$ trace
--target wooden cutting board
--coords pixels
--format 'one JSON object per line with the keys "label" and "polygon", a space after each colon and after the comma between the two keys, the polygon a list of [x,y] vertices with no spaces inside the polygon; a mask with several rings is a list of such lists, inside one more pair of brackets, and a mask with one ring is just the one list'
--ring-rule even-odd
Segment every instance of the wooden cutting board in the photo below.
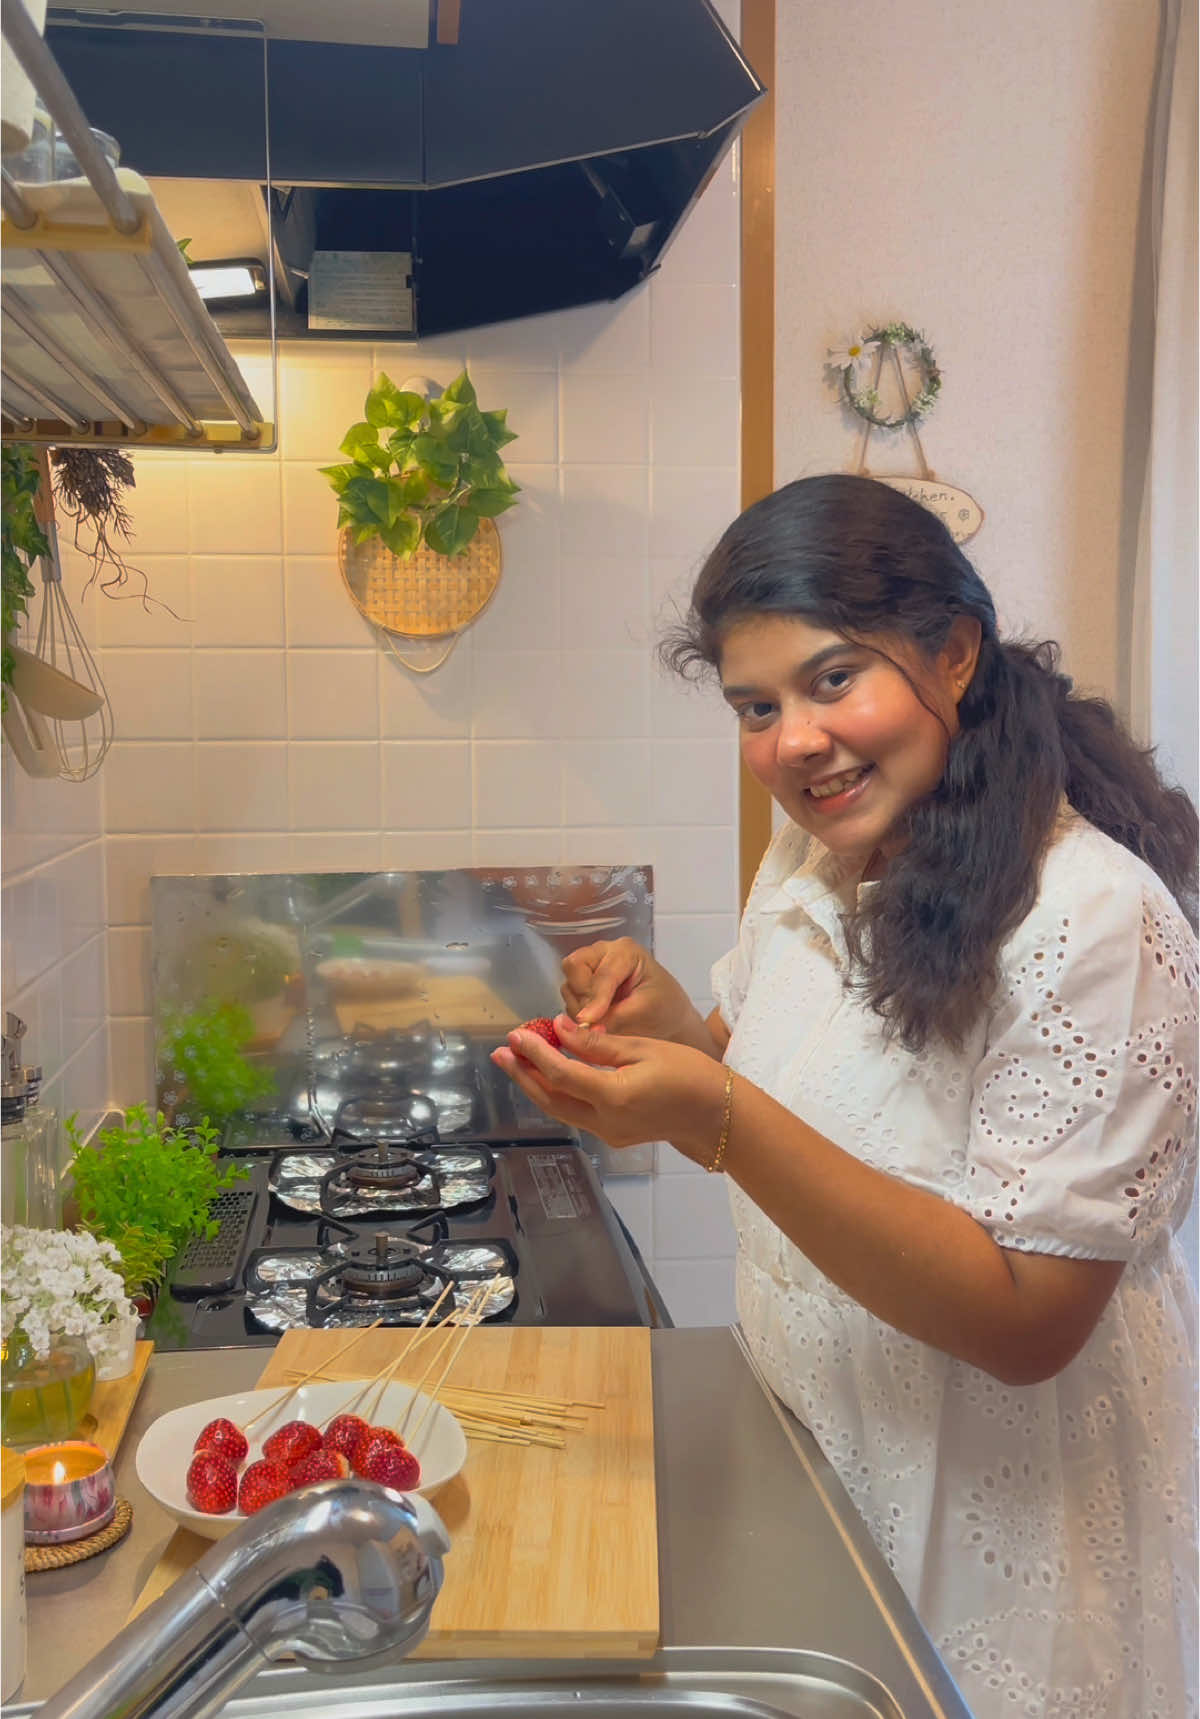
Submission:
{"label": "wooden cutting board", "polygon": [[342,1033],[351,1034],[357,1024],[376,1031],[405,1030],[429,1021],[447,1031],[487,1033],[499,1041],[507,1031],[521,1023],[521,1017],[478,975],[428,975],[423,979],[419,992],[388,998],[348,997],[335,999],[334,1007]]}
{"label": "wooden cutting board", "polygon": [[[603,1403],[603,1409],[582,1411],[586,1424],[560,1450],[469,1441],[467,1467],[432,1498],[453,1542],[429,1634],[415,1658],[641,1657],[653,1653],[660,1637],[650,1331],[630,1328],[494,1327],[473,1330],[448,1382],[455,1386]],[[303,1331],[285,1333],[260,1379],[260,1384],[292,1383],[295,1373],[317,1367],[345,1343],[344,1331]],[[212,1543],[182,1528],[173,1536],[133,1608],[136,1616]],[[374,1376],[408,1339],[401,1331],[378,1331],[353,1351],[364,1377]]]}
{"label": "wooden cutting board", "polygon": [[138,1340],[135,1346],[134,1364],[130,1373],[119,1379],[99,1382],[95,1385],[89,1410],[80,1429],[80,1434],[101,1447],[111,1459],[115,1456],[143,1382],[149,1361],[155,1346],[152,1340]]}

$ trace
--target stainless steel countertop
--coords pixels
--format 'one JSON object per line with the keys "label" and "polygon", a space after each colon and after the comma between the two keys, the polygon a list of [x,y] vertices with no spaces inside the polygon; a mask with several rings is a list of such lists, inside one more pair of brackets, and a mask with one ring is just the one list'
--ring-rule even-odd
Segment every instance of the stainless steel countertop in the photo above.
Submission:
{"label": "stainless steel countertop", "polygon": [[[794,1418],[768,1400],[727,1329],[654,1331],[652,1338],[662,1632],[663,1646],[804,1648],[843,1657],[871,1672],[889,1688],[907,1719],[971,1719],[945,1669],[814,1440]],[[73,1567],[28,1575],[29,1634],[27,1676],[13,1706],[43,1700],[92,1658],[122,1625],[172,1533],[175,1524],[137,1483],[133,1456],[142,1433],[156,1417],[183,1403],[252,1387],[266,1362],[261,1349],[155,1355],[115,1464],[118,1493],[133,1505],[132,1531],[115,1549]]]}

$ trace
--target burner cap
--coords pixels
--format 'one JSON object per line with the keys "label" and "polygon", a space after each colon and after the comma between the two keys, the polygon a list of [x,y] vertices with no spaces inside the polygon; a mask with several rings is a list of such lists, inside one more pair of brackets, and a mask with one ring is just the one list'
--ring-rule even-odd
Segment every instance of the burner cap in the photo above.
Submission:
{"label": "burner cap", "polygon": [[373,1251],[355,1250],[347,1260],[341,1275],[341,1283],[346,1292],[381,1298],[409,1296],[418,1290],[429,1274],[413,1243],[381,1231],[375,1234]]}
{"label": "burner cap", "polygon": [[352,1187],[400,1189],[414,1186],[427,1175],[427,1171],[408,1151],[380,1142],[377,1146],[354,1157],[346,1166],[346,1177]]}

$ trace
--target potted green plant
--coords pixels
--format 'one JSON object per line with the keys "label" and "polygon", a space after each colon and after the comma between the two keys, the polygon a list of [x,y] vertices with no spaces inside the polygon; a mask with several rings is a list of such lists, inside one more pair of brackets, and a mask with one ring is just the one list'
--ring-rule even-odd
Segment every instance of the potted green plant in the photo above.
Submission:
{"label": "potted green plant", "polygon": [[338,497],[338,526],[349,528],[357,544],[377,536],[392,553],[408,558],[422,546],[447,557],[464,553],[484,519],[493,519],[513,505],[520,486],[510,478],[498,451],[516,437],[507,427],[507,410],[482,411],[465,369],[437,396],[398,387],[384,374],[365,397],[364,420],[351,426],[340,445],[349,462],[321,468]]}
{"label": "potted green plant", "polygon": [[69,1167],[82,1228],[113,1244],[125,1262],[124,1276],[128,1288],[132,1276],[140,1278],[133,1299],[151,1298],[172,1259],[193,1236],[214,1237],[220,1225],[210,1217],[210,1207],[219,1192],[246,1178],[247,1171],[238,1165],[217,1166],[218,1134],[207,1120],[187,1130],[170,1126],[160,1111],[153,1116],[145,1105],[130,1106],[124,1124],[100,1131],[94,1149],[83,1142],[74,1115],[66,1120],[66,1131],[75,1151]]}
{"label": "potted green plant", "polygon": [[35,589],[28,570],[39,556],[48,553],[49,545],[35,515],[33,501],[39,485],[39,469],[35,450],[28,444],[6,443],[0,451],[0,501],[2,508],[0,551],[0,584],[2,588],[2,616],[0,622],[2,637],[2,669],[0,673],[0,707],[6,710],[14,663],[10,640],[26,611]]}

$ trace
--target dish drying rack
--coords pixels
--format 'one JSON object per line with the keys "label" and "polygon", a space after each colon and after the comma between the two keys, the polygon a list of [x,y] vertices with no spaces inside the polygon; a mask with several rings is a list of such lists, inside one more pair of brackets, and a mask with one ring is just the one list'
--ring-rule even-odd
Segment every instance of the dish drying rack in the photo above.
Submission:
{"label": "dish drying rack", "polygon": [[5,340],[0,375],[2,437],[55,446],[146,446],[270,451],[274,444],[274,424],[266,422],[189,275],[144,178],[129,169],[114,169],[98,144],[70,87],[20,0],[1,0],[2,34],[87,176],[43,184],[19,183],[3,168],[0,276]]}

